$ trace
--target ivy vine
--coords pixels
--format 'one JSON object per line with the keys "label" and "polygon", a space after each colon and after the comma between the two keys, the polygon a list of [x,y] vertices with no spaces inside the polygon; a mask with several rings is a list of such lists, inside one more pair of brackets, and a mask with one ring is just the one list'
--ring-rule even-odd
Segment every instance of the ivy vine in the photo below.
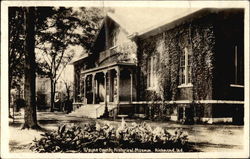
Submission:
{"label": "ivy vine", "polygon": [[[207,99],[211,98],[213,74],[214,54],[215,39],[214,32],[213,24],[203,23],[195,23],[182,25],[173,29],[167,31],[159,35],[148,38],[140,41],[139,46],[140,47],[138,51],[139,58],[138,64],[141,71],[142,85],[143,86],[140,90],[141,96],[145,95],[144,99],[150,99],[153,101],[173,101],[177,100],[180,95],[180,89],[178,88],[179,82],[180,61],[180,57],[183,52],[185,47],[188,47],[192,52],[191,64],[192,70],[192,82],[193,86],[192,90],[193,94],[193,100],[198,100]],[[153,55],[159,56],[159,53],[157,51],[157,44],[163,40],[164,42],[164,48],[160,58],[158,62],[157,74],[158,78],[159,90],[155,91],[150,91],[146,90],[147,62],[149,58]],[[161,105],[152,103],[149,107],[153,107],[150,109],[155,109],[158,107],[156,114],[161,115],[165,108],[160,108],[163,110],[159,110],[160,106]],[[164,107],[169,107],[174,104],[165,104]],[[202,107],[197,107],[197,111],[203,109]]]}

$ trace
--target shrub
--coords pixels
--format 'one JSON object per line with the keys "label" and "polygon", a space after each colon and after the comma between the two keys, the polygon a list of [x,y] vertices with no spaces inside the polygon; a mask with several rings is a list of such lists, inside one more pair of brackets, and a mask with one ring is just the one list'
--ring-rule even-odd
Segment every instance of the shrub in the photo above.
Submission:
{"label": "shrub", "polygon": [[175,130],[173,135],[169,133],[169,132],[157,126],[154,130],[152,127],[145,123],[140,124],[132,123],[130,127],[127,123],[124,122],[116,129],[112,126],[108,124],[101,125],[97,124],[86,124],[82,126],[77,126],[75,125],[66,127],[66,125],[60,126],[57,131],[49,132],[43,134],[41,139],[37,140],[35,139],[33,144],[31,147],[32,150],[38,152],[88,152],[89,149],[108,149],[112,152],[116,152],[115,149],[145,149],[149,150],[153,152],[157,149],[169,149],[173,150],[182,149],[183,151],[187,151],[187,143],[188,139],[186,134],[179,129]]}

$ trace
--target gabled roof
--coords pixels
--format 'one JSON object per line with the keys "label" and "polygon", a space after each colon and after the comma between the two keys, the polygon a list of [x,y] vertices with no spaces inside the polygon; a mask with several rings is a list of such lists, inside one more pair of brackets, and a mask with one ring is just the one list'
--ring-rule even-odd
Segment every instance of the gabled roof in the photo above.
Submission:
{"label": "gabled roof", "polygon": [[107,13],[107,17],[109,18],[119,26],[122,27],[120,28],[124,30],[123,31],[127,34],[131,33],[130,32],[129,28],[125,25],[127,24],[125,23],[119,18],[114,14],[112,13]]}
{"label": "gabled roof", "polygon": [[115,12],[113,13],[108,12],[104,19],[102,23],[101,28],[97,34],[96,38],[96,40],[100,33],[100,32],[104,26],[105,21],[109,19],[110,20],[111,20],[119,26],[121,27],[121,28],[128,36],[136,34],[143,34],[149,31],[175,20],[200,10],[200,8],[159,8],[161,7],[155,8],[145,8],[139,7],[131,8],[127,7],[121,8],[123,7],[117,7],[116,9],[115,7]]}
{"label": "gabled roof", "polygon": [[125,23],[120,20],[119,19],[115,14],[108,12],[104,18],[102,22],[101,26],[97,34],[96,35],[95,39],[92,45],[92,48],[96,42],[97,39],[100,34],[100,33],[104,28],[105,30],[104,26],[105,28],[105,22],[107,22],[109,20],[113,21],[114,23],[121,27],[122,30],[128,35],[129,35],[129,31],[128,31]]}
{"label": "gabled roof", "polygon": [[[93,48],[95,44],[98,37],[103,30],[105,26],[105,21],[110,20],[116,24],[127,34],[128,38],[133,37],[133,35],[141,35],[146,33],[150,30],[153,30],[158,27],[162,25],[170,22],[174,19],[177,19],[184,16],[188,14],[190,14],[200,9],[182,8],[178,9],[174,8],[153,8],[133,7],[135,8],[127,7],[117,7],[116,9],[115,7],[115,12],[113,13],[108,12],[106,16],[104,18],[101,25],[100,29],[97,33],[93,44],[92,45]],[[79,57],[73,59],[70,64],[73,64],[83,60],[87,58],[89,56],[86,52],[86,54]]]}
{"label": "gabled roof", "polygon": [[[121,29],[128,35],[128,39],[131,36],[136,35],[142,37],[146,37],[158,31],[158,32],[164,29],[164,27],[168,26],[172,26],[176,21],[180,22],[181,21],[186,17],[193,14],[193,13],[198,12],[203,9],[197,8],[145,8],[139,7],[129,8],[131,7],[124,8],[120,7],[122,8],[117,7],[116,9],[115,7],[115,12],[113,13],[108,12],[106,16],[104,18],[99,31],[96,35],[94,42],[92,45],[93,48],[95,44],[98,37],[103,30],[105,26],[105,21],[110,20],[116,24],[121,27]],[[79,59],[72,62],[70,63],[74,63],[80,60],[86,59],[85,55],[84,57],[79,57]]]}

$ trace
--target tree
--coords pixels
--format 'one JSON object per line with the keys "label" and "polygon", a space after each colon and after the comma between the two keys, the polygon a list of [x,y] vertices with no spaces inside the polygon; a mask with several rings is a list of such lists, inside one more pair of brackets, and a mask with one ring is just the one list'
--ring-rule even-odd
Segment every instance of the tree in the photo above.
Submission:
{"label": "tree", "polygon": [[95,8],[89,8],[91,9],[83,8],[74,8],[76,9],[68,8],[61,7],[59,8],[50,8],[53,12],[52,16],[47,17],[41,28],[37,31],[37,53],[40,52],[40,57],[39,61],[47,73],[51,81],[51,111],[54,111],[54,99],[56,91],[56,85],[60,77],[62,72],[68,63],[70,62],[74,55],[74,49],[70,49],[75,45],[80,45],[86,49],[90,48],[93,41],[102,17],[99,9]]}
{"label": "tree", "polygon": [[72,88],[73,84],[73,83],[69,81],[65,80],[63,80],[63,81],[65,88],[66,95],[68,102],[70,99],[71,93],[73,90],[72,91],[73,86]]}
{"label": "tree", "polygon": [[[24,18],[24,13],[22,8],[20,7],[10,7],[8,12],[9,16],[9,24],[8,22],[9,28],[9,101],[11,101],[11,92],[10,94],[11,89],[15,89],[19,92],[21,92],[22,79],[24,74],[24,36],[25,36],[23,24]],[[10,110],[9,111],[9,115],[11,118],[10,111]],[[11,108],[9,104],[9,109]]]}
{"label": "tree", "polygon": [[[21,97],[20,95],[23,90],[24,80],[24,74],[25,56],[24,51],[25,53],[25,24],[24,20],[25,16],[25,12],[23,7],[9,7],[8,13],[9,15],[9,24],[8,22],[9,30],[9,81],[9,101],[11,104],[11,89],[17,90],[18,94],[18,98],[22,98]],[[40,74],[44,74],[41,68],[42,67],[34,67],[36,68],[36,72]],[[43,21],[45,16],[40,16],[39,20],[40,24],[36,23],[38,26],[43,23],[41,22]],[[32,17],[36,19],[33,19],[37,21],[37,17]],[[9,112],[9,116],[12,117],[10,114],[10,109]],[[51,12],[46,11],[45,13],[49,13]],[[14,111],[14,105],[13,107],[13,113]],[[9,110],[10,108],[10,103],[9,105]]]}
{"label": "tree", "polygon": [[35,65],[36,67],[35,58],[35,8],[33,7],[26,7],[28,8],[24,8],[25,18],[25,46],[24,44],[25,50],[24,52],[25,56],[25,63],[24,67],[25,79],[25,87],[24,91],[26,104],[25,108],[24,123],[23,128],[30,128],[35,129],[39,128],[38,123],[37,125],[36,106],[36,102],[35,81],[36,76],[35,71]]}
{"label": "tree", "polygon": [[[10,17],[9,22],[10,29],[9,36],[9,42],[10,68],[9,72],[14,73],[12,70],[16,70],[17,74],[10,74],[10,85],[12,85],[14,77],[21,77],[24,75],[25,79],[24,81],[25,88],[24,92],[26,104],[24,120],[25,120],[23,128],[38,128],[36,113],[35,83],[36,73],[42,73],[47,75],[51,78],[53,97],[55,92],[56,83],[60,76],[62,71],[73,56],[74,52],[72,50],[65,51],[73,45],[80,45],[88,49],[89,49],[97,31],[102,17],[99,9],[95,8],[88,9],[84,8],[79,8],[74,11],[72,8],[66,8],[62,7],[58,8],[48,7],[18,7],[9,12]],[[52,98],[52,106],[54,103],[54,98]],[[37,61],[41,62],[37,64],[36,61],[37,56]],[[43,53],[41,55],[38,50]],[[24,68],[24,72],[22,71],[22,67]],[[43,62],[42,62],[41,57],[43,58]],[[17,83],[21,84],[18,80]]]}

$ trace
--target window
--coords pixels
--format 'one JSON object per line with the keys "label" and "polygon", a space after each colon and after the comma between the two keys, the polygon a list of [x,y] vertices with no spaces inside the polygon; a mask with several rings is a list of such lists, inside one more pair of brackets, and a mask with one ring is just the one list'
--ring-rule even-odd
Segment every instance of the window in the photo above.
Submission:
{"label": "window", "polygon": [[184,85],[192,85],[191,82],[192,82],[191,79],[192,74],[190,73],[192,73],[191,66],[191,51],[186,48],[186,46],[180,58],[180,67],[179,78],[179,82],[181,86]]}
{"label": "window", "polygon": [[149,58],[147,65],[147,86],[148,88],[152,88],[156,86],[157,79],[156,76],[156,68],[157,60],[156,56],[153,56]]}
{"label": "window", "polygon": [[112,46],[110,47],[113,47],[117,45],[117,35],[115,33],[113,36],[112,42]]}
{"label": "window", "polygon": [[233,66],[234,64],[233,69],[234,70],[233,73],[232,83],[234,83],[230,85],[233,87],[243,87],[243,86],[244,80],[243,82],[244,76],[244,72],[243,74],[244,69],[243,62],[244,64],[242,55],[241,51],[241,49],[238,45],[234,45],[233,48]]}

